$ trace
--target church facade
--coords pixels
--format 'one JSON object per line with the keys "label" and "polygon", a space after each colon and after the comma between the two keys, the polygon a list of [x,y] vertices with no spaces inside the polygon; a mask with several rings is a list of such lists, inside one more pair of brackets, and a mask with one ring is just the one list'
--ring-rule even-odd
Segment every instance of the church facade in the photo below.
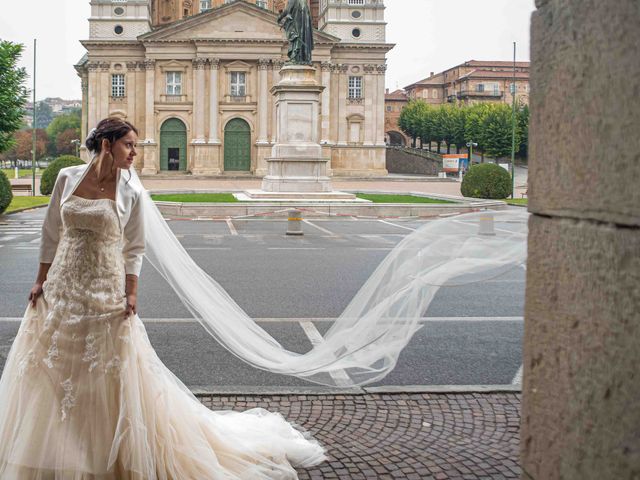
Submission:
{"label": "church facade", "polygon": [[[174,171],[203,175],[266,175],[267,162],[276,139],[276,105],[271,90],[279,80],[279,72],[287,58],[287,45],[276,18],[285,1],[278,0],[91,0],[90,38],[82,43],[88,52],[75,67],[82,81],[83,101],[83,138],[99,120],[108,116],[118,116],[135,124],[140,130],[136,167],[144,176]],[[384,116],[386,54],[393,46],[385,43],[384,0],[311,0],[315,26],[313,60],[318,84],[323,86],[318,122],[320,143],[333,175],[386,175]]]}

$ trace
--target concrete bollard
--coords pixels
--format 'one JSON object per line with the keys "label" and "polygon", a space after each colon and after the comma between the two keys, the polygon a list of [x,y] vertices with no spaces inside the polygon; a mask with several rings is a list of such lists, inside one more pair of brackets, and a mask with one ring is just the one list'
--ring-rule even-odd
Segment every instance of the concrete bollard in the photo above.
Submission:
{"label": "concrete bollard", "polygon": [[495,236],[494,222],[494,218],[493,214],[489,213],[485,213],[480,217],[479,230],[478,234],[480,235]]}
{"label": "concrete bollard", "polygon": [[302,224],[302,211],[295,209],[290,209],[288,213],[287,231],[286,232],[287,235],[303,235]]}

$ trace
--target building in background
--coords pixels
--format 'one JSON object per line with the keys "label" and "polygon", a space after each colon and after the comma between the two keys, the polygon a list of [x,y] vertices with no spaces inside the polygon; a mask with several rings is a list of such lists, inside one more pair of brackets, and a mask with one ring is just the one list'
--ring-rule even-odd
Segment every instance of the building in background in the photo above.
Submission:
{"label": "building in background", "polygon": [[[513,97],[513,62],[505,61],[481,61],[471,60],[439,73],[431,72],[430,76],[424,79],[405,87],[409,100],[420,99],[430,104],[439,104],[460,102],[466,104],[489,102],[511,104]],[[515,90],[516,100],[524,104],[529,104],[529,62],[516,62],[516,71]]]}
{"label": "building in background", "polygon": [[385,140],[387,145],[396,146],[405,146],[410,144],[410,140],[401,130],[398,125],[400,114],[402,110],[408,102],[408,98],[404,90],[400,89],[390,93],[388,88],[385,92]]}
{"label": "building in background", "polygon": [[[267,160],[275,143],[276,107],[270,90],[279,80],[279,70],[286,60],[287,45],[276,14],[287,3],[283,0],[91,0],[90,38],[82,42],[88,52],[75,67],[82,80],[83,100],[83,135],[102,118],[115,115],[131,121],[140,128],[140,142],[136,165],[145,175],[174,170],[201,175],[245,174],[261,176],[267,173]],[[393,46],[385,42],[384,4],[382,0],[344,0],[340,2],[319,0],[310,2],[319,29],[314,32],[315,47],[313,58],[318,83],[324,87],[318,123],[324,155],[330,159],[330,170],[335,175],[385,175],[385,128],[384,119],[386,54]]]}

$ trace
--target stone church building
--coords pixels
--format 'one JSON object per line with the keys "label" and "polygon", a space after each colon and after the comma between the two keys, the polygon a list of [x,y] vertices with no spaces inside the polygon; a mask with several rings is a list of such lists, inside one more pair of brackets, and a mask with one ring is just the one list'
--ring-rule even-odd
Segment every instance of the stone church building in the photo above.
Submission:
{"label": "stone church building", "polygon": [[[88,51],[75,68],[81,78],[83,96],[82,139],[101,118],[116,115],[135,124],[140,130],[136,167],[144,176],[174,171],[203,175],[265,175],[276,136],[276,105],[270,89],[279,81],[279,70],[287,59],[287,47],[283,31],[277,23],[278,11],[284,7],[285,0],[91,0],[90,39],[81,42]],[[386,53],[394,46],[386,43],[383,0],[310,0],[315,26],[313,60],[318,84],[323,86],[318,123],[320,143],[333,175],[386,175],[384,116]]]}

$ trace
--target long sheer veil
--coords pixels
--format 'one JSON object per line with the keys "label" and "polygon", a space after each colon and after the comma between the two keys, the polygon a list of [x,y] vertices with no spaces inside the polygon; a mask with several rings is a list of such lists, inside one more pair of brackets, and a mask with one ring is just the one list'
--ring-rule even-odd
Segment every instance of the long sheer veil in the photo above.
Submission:
{"label": "long sheer veil", "polygon": [[139,183],[144,192],[142,196],[146,244],[146,258],[166,280],[192,314],[213,337],[231,353],[257,368],[276,373],[295,376],[317,384],[335,387],[355,387],[378,381],[393,370],[403,349],[422,325],[420,321],[439,288],[449,285],[465,285],[495,277],[525,263],[528,214],[522,210],[489,211],[453,216],[430,221],[405,237],[384,259],[319,342],[305,354],[289,351],[247,315],[219,284],[198,266],[182,246],[132,169],[132,181]]}

